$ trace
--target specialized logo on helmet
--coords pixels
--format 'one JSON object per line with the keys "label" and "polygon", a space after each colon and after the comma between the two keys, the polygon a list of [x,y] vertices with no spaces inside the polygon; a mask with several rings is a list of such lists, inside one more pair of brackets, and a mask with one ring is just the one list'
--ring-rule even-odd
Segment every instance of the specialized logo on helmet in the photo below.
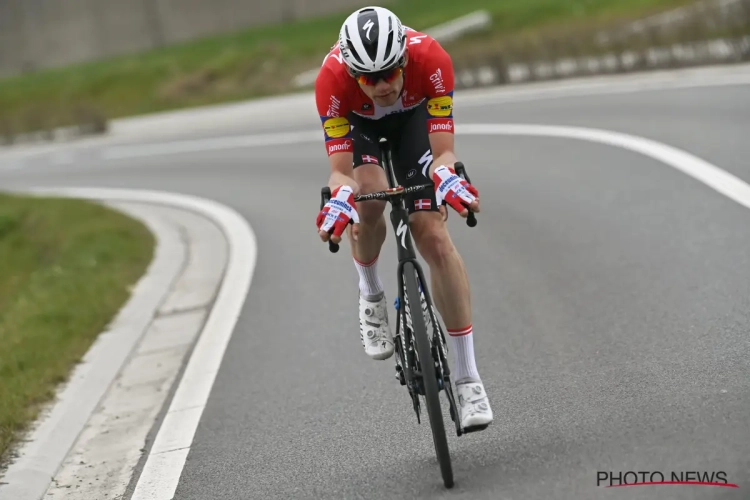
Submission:
{"label": "specialized logo on helmet", "polygon": [[371,19],[369,19],[362,28],[362,29],[366,31],[366,35],[368,40],[371,40],[371,31],[374,26],[375,26]]}
{"label": "specialized logo on helmet", "polygon": [[339,36],[341,52],[345,63],[355,70],[363,72],[375,72],[394,67],[399,61],[403,54],[405,45],[405,35],[400,21],[394,13],[384,7],[366,7],[357,10],[346,19],[340,30]]}

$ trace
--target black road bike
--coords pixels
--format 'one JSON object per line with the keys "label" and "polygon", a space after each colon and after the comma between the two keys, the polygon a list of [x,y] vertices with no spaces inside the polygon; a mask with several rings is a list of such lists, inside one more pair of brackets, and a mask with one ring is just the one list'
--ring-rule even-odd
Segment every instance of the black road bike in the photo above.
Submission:
{"label": "black road bike", "polygon": [[[420,396],[424,397],[431,427],[435,449],[444,484],[448,488],[453,488],[454,482],[451,461],[441,407],[439,392],[444,390],[457,436],[461,436],[465,432],[482,430],[478,428],[467,430],[462,429],[452,387],[444,332],[436,314],[422,268],[417,260],[409,228],[408,213],[405,207],[405,195],[431,188],[433,184],[423,184],[405,188],[398,184],[393,168],[391,148],[386,138],[379,138],[379,144],[383,166],[387,175],[389,186],[388,190],[356,196],[354,201],[388,200],[392,207],[390,216],[398,245],[398,279],[399,295],[395,301],[398,317],[394,339],[396,356],[396,377],[400,384],[407,387],[419,424],[421,409]],[[331,197],[331,190],[327,186],[321,189],[321,210]],[[459,162],[454,164],[456,173],[470,183],[463,164]],[[477,223],[474,212],[468,211],[467,224],[473,228]],[[334,253],[338,252],[339,245],[329,240],[329,250]],[[411,314],[412,303],[422,314]]]}

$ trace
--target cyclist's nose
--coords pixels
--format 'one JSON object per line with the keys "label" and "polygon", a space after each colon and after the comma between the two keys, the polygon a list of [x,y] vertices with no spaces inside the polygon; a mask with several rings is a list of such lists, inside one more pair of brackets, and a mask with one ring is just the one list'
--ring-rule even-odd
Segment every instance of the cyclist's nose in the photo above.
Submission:
{"label": "cyclist's nose", "polygon": [[380,80],[375,84],[375,89],[377,93],[384,93],[388,92],[391,88],[391,84],[384,81],[385,80]]}

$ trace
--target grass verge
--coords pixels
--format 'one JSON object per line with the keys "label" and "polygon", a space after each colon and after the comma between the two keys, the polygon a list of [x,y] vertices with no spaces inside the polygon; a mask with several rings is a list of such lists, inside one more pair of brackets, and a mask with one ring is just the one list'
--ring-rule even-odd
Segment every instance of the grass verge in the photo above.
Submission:
{"label": "grass verge", "polygon": [[[339,27],[346,13],[314,19],[262,27],[124,57],[0,80],[0,136],[72,123],[84,112],[102,113],[108,119],[282,93],[293,90],[290,82],[294,75],[319,65],[328,49],[335,43]],[[575,32],[636,18],[694,2],[690,0],[468,0],[393,0],[385,4],[399,14],[404,23],[418,29],[425,29],[478,9],[487,9],[493,16],[492,29],[445,46],[455,58],[492,56],[509,40],[534,40],[547,33],[560,37]]]}
{"label": "grass verge", "polygon": [[81,200],[28,197],[0,194],[0,467],[7,463],[19,436],[38,415],[42,405],[53,397],[57,385],[66,380],[71,370],[130,297],[130,289],[141,277],[152,260],[155,238],[143,224],[121,213],[95,203]]}

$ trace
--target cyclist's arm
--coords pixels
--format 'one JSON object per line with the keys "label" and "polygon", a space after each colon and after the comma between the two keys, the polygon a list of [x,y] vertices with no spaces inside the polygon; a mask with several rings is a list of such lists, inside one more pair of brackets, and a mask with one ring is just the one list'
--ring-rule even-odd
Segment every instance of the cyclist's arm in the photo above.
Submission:
{"label": "cyclist's arm", "polygon": [[331,176],[330,174],[328,185],[332,191],[338,187],[344,185],[351,186],[355,196],[360,194],[359,186],[353,178],[353,155],[350,151],[349,153],[337,153],[329,157],[331,168]]}
{"label": "cyclist's arm", "polygon": [[316,80],[315,87],[316,103],[323,130],[325,145],[331,169],[328,185],[332,191],[342,185],[350,185],[357,195],[360,189],[353,178],[353,144],[350,124],[346,117],[348,110],[345,105],[345,98],[330,69],[324,66]]}
{"label": "cyclist's arm", "polygon": [[429,50],[429,58],[425,67],[424,82],[428,97],[428,118],[427,123],[433,159],[429,172],[430,178],[436,168],[442,165],[452,167],[457,160],[454,149],[454,124],[453,113],[454,71],[452,61],[449,54],[441,47],[437,41],[432,41]]}

